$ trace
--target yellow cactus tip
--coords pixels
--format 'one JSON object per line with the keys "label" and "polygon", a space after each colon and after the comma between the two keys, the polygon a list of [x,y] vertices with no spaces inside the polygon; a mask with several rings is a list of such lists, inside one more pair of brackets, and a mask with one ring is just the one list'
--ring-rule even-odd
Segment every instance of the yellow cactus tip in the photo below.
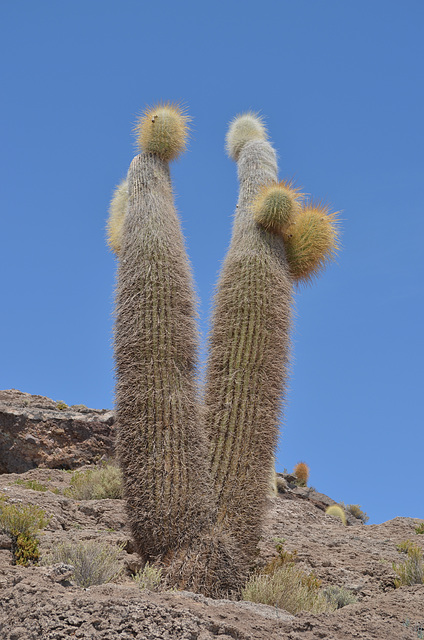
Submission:
{"label": "yellow cactus tip", "polygon": [[333,516],[339,518],[344,526],[346,526],[346,518],[344,510],[338,505],[332,505],[328,507],[327,508],[325,514]]}
{"label": "yellow cactus tip", "polygon": [[300,191],[292,182],[282,181],[283,182],[267,184],[262,187],[252,203],[253,214],[255,221],[268,231],[278,234],[282,234],[290,225],[294,223],[296,215],[300,212],[304,196]]}
{"label": "yellow cactus tip", "polygon": [[167,102],[165,103],[160,103],[152,108],[148,107],[141,116],[135,128],[139,149],[147,153],[154,153],[167,162],[171,161],[179,157],[186,149],[189,132],[189,127],[190,119],[182,105]]}
{"label": "yellow cactus tip", "polygon": [[339,248],[339,221],[337,212],[331,213],[327,204],[320,203],[308,203],[302,209],[292,225],[287,228],[283,234],[289,269],[294,280],[299,283],[307,283],[313,280],[335,256]]}
{"label": "yellow cactus tip", "polygon": [[226,149],[229,155],[234,161],[238,160],[241,150],[246,143],[252,140],[266,140],[268,136],[266,128],[263,119],[259,114],[252,112],[248,112],[236,116],[230,123],[226,138]]}
{"label": "yellow cactus tip", "polygon": [[106,228],[107,243],[109,247],[115,254],[118,258],[121,250],[122,242],[122,234],[123,224],[128,204],[128,184],[127,179],[124,179],[116,188],[112,197],[109,209],[109,215]]}

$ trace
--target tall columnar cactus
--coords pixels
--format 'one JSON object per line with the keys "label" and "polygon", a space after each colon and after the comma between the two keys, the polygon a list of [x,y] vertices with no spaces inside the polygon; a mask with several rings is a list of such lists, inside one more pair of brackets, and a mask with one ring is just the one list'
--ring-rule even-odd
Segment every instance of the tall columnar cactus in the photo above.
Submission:
{"label": "tall columnar cactus", "polygon": [[179,222],[174,205],[168,162],[184,149],[187,130],[186,116],[176,106],[165,104],[146,112],[138,128],[142,153],[133,159],[128,173],[127,188],[124,182],[115,193],[110,211],[109,242],[119,257],[116,309],[115,350],[117,382],[116,399],[118,430],[118,453],[123,471],[128,514],[137,548],[143,558],[163,563],[169,585],[201,591],[207,595],[223,594],[239,589],[243,581],[242,555],[231,538],[216,522],[216,511],[208,464],[208,448],[196,380],[196,354],[198,341],[195,304],[191,274]]}
{"label": "tall columnar cactus", "polygon": [[[278,434],[278,417],[287,374],[292,288],[282,237],[264,230],[254,219],[252,203],[265,185],[277,181],[276,153],[266,138],[262,120],[249,113],[232,122],[227,139],[229,153],[238,163],[240,193],[235,216],[232,240],[218,283],[213,314],[206,388],[206,412],[208,432],[211,444],[211,467],[219,508],[219,520],[226,524],[253,558],[260,535],[269,489],[269,473],[275,452]],[[291,208],[297,208],[296,193],[289,194]]]}
{"label": "tall columnar cactus", "polygon": [[293,283],[308,280],[319,272],[338,247],[335,219],[326,206],[304,203],[303,195],[289,182],[277,182],[276,155],[261,119],[251,112],[233,120],[226,139],[230,155],[238,164],[240,191],[230,248],[218,283],[212,325],[204,407],[200,405],[196,379],[197,333],[195,323],[195,304],[190,269],[174,204],[168,162],[183,152],[187,136],[187,118],[179,108],[167,103],[146,111],[137,128],[142,153],[132,160],[127,179],[116,190],[109,213],[108,242],[119,258],[115,342],[117,382],[118,452],[124,473],[127,508],[136,545],[143,558],[162,562],[169,584],[214,595],[238,590],[255,556],[270,487],[269,470],[273,467],[279,417],[287,375],[292,292]]}
{"label": "tall columnar cactus", "polygon": [[118,452],[124,471],[126,497],[133,534],[139,550],[146,557],[163,556],[166,552],[187,545],[197,531],[209,524],[211,513],[207,478],[205,433],[202,428],[196,383],[196,352],[198,339],[195,321],[195,303],[191,274],[178,217],[174,205],[168,162],[182,151],[187,133],[187,119],[179,109],[171,105],[162,105],[155,110],[146,112],[140,123],[139,130],[143,152],[133,159],[128,174],[128,209],[123,224],[120,242],[116,308],[115,352],[117,377],[116,398],[119,431]]}

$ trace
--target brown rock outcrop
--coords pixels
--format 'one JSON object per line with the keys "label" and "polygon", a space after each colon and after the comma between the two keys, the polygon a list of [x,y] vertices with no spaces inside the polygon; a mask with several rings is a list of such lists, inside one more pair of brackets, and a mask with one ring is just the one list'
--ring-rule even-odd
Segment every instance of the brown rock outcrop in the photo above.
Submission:
{"label": "brown rock outcrop", "polygon": [[114,415],[112,411],[88,409],[82,405],[74,405],[68,408],[64,403],[56,402],[46,397],[25,393],[12,389],[0,392],[0,473],[21,473],[36,467],[71,469],[97,461],[103,456],[112,456],[114,449]]}

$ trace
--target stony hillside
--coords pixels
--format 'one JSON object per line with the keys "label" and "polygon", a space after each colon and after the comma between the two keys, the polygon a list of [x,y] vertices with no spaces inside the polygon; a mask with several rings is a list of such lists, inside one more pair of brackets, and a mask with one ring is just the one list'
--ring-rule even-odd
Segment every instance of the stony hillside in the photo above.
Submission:
{"label": "stony hillside", "polygon": [[[264,563],[275,556],[275,538],[284,538],[287,551],[297,551],[296,562],[308,572],[313,571],[322,584],[344,586],[355,594],[358,601],[331,613],[314,614],[303,612],[295,616],[273,606],[225,600],[214,601],[192,593],[141,590],[132,577],[141,566],[140,558],[134,553],[122,499],[85,500],[70,497],[68,490],[73,472],[44,466],[21,473],[4,473],[0,475],[0,493],[4,504],[39,506],[51,518],[40,537],[41,552],[44,557],[63,542],[96,541],[118,551],[118,563],[122,570],[118,578],[107,584],[85,588],[75,585],[70,568],[60,564],[22,567],[12,565],[11,538],[0,533],[0,638],[6,640],[83,638],[90,639],[169,639],[206,640],[213,638],[251,640],[308,640],[323,638],[330,640],[358,639],[369,640],[416,640],[424,636],[424,584],[395,589],[392,563],[403,560],[395,546],[408,538],[423,549],[424,536],[415,532],[419,519],[397,518],[379,525],[366,525],[350,515],[346,527],[336,518],[325,514],[325,508],[334,501],[312,489],[296,487],[289,476],[281,481],[279,494],[269,498],[269,517],[265,524],[259,563]],[[65,410],[45,409],[60,414],[57,419],[74,420]],[[3,406],[0,430],[4,436],[3,420],[8,407]],[[29,433],[14,434],[17,441]],[[49,414],[50,423],[54,423],[55,417]],[[101,452],[96,448],[95,457]]]}

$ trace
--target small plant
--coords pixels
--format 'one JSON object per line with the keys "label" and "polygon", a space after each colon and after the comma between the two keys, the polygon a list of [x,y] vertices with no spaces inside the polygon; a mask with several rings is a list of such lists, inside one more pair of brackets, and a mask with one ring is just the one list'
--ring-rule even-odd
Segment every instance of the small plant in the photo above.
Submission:
{"label": "small plant", "polygon": [[33,505],[9,504],[5,503],[4,497],[0,497],[0,530],[9,535],[12,540],[12,547],[13,563],[25,566],[38,563],[39,557],[39,541],[37,536],[38,532],[46,526],[49,520],[43,510]]}
{"label": "small plant", "polygon": [[356,518],[361,520],[364,524],[369,520],[369,517],[366,512],[364,512],[358,504],[350,504],[346,505],[346,510],[350,513]]}
{"label": "small plant", "polygon": [[80,586],[86,588],[93,585],[97,585],[107,583],[118,577],[122,570],[122,567],[119,562],[119,556],[125,545],[121,545],[114,548],[107,544],[102,544],[95,541],[81,542],[75,544],[62,544],[56,547],[48,554],[43,559],[43,564],[52,565],[50,564],[62,563],[73,566],[72,579]]}
{"label": "small plant", "polygon": [[346,518],[345,513],[342,507],[338,505],[332,505],[328,507],[327,508],[325,512],[328,515],[334,516],[340,519],[342,523],[342,524],[346,526]]}
{"label": "small plant", "polygon": [[409,550],[416,547],[415,543],[409,539],[407,539],[396,545],[397,551],[400,553],[408,554]]}
{"label": "small plant", "polygon": [[423,521],[416,527],[415,528],[415,533],[418,534],[424,534],[424,521]]}
{"label": "small plant", "polygon": [[350,604],[357,602],[357,597],[349,590],[343,587],[336,585],[331,585],[326,587],[323,592],[328,601],[334,604],[336,607],[338,609]]}
{"label": "small plant", "polygon": [[64,491],[64,495],[73,499],[88,500],[97,500],[109,498],[116,499],[122,498],[122,475],[120,470],[114,463],[107,463],[95,468],[82,471],[75,471],[71,479],[71,486]]}
{"label": "small plant", "polygon": [[264,568],[263,573],[267,574],[271,574],[278,568],[288,564],[294,564],[297,559],[297,549],[292,552],[284,550],[285,538],[274,538],[275,546],[278,555],[269,562]]}
{"label": "small plant", "polygon": [[257,574],[251,577],[241,592],[243,600],[271,605],[281,608],[293,614],[297,614],[301,611],[309,611],[317,613],[333,611],[338,607],[326,598],[323,591],[320,587],[321,583],[313,574],[307,574],[291,562],[275,569],[274,573],[264,574]]}
{"label": "small plant", "polygon": [[159,591],[160,586],[162,578],[162,569],[154,566],[147,561],[143,569],[137,572],[134,576],[134,580],[141,590],[146,589],[152,591]]}
{"label": "small plant", "polygon": [[295,614],[302,610],[318,613],[326,611],[333,611],[337,608],[335,602],[329,600],[321,588],[321,581],[312,573],[308,574],[295,565],[297,557],[297,551],[289,552],[284,549],[285,539],[281,538],[275,538],[277,557],[270,561],[260,573],[252,576],[247,583],[242,591],[242,599],[272,605]]}
{"label": "small plant", "polygon": [[36,491],[45,492],[49,490],[58,495],[60,492],[56,487],[52,487],[52,488],[42,484],[35,480],[24,480],[20,478],[13,483],[21,486],[26,489],[30,489]]}
{"label": "small plant", "polygon": [[423,553],[421,549],[412,543],[407,550],[407,559],[401,564],[397,565],[393,563],[393,569],[397,576],[394,582],[396,588],[409,585],[418,584],[424,584],[424,572]]}
{"label": "small plant", "polygon": [[295,467],[293,472],[296,477],[297,483],[300,486],[307,486],[307,482],[309,477],[309,468],[307,464],[303,462],[299,462]]}
{"label": "small plant", "polygon": [[61,400],[56,402],[56,407],[59,411],[63,411],[69,408],[67,404]]}

